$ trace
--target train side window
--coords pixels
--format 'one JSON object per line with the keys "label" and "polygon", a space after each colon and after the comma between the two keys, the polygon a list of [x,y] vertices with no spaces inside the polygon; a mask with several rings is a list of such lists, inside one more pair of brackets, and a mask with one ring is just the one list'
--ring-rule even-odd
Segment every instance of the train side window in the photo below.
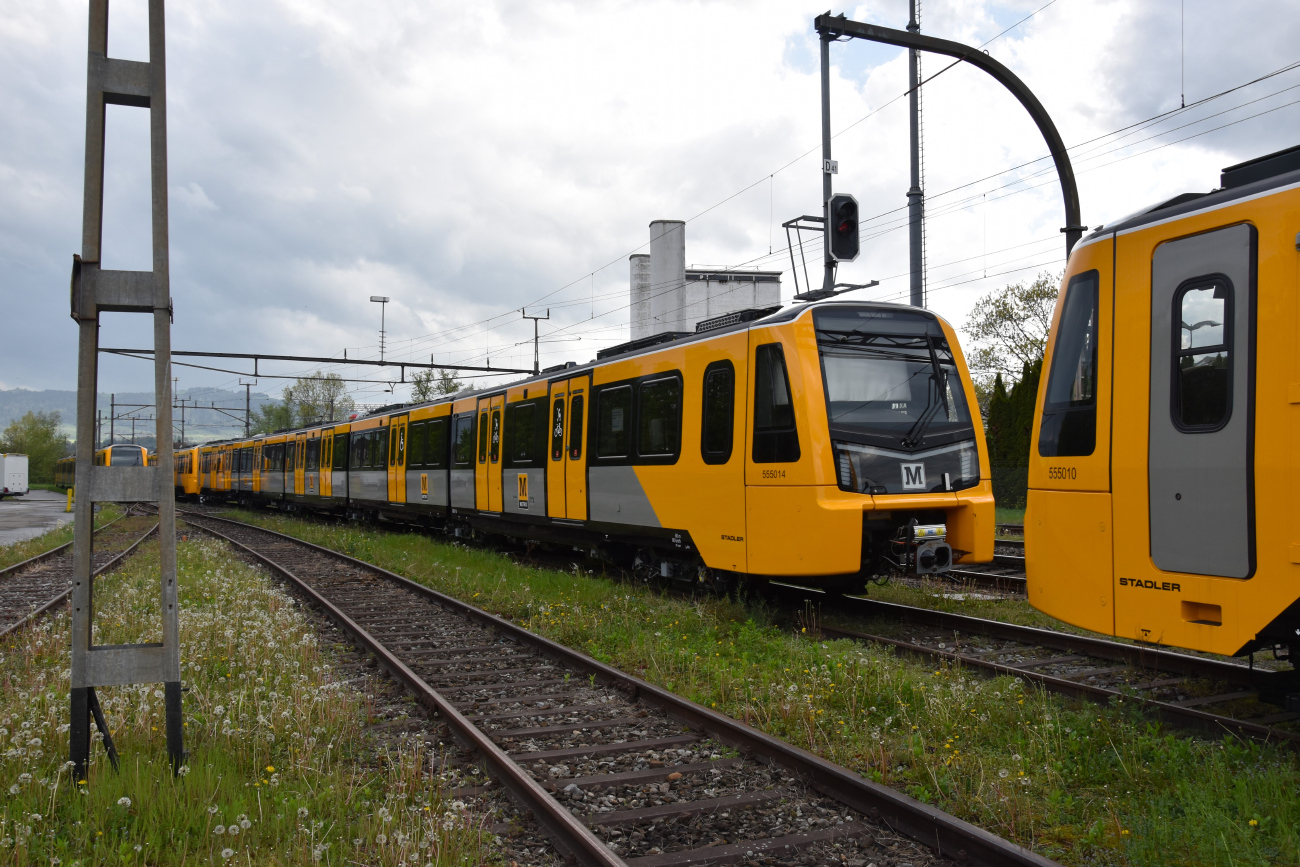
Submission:
{"label": "train side window", "polygon": [[472,413],[458,417],[455,421],[454,437],[455,465],[460,466],[468,466],[472,464],[474,459],[475,417]]}
{"label": "train side window", "polygon": [[709,365],[704,373],[701,445],[702,458],[706,464],[724,464],[729,461],[732,450],[734,419],[734,367],[730,361],[718,361]]}
{"label": "train side window", "polygon": [[1171,392],[1173,418],[1177,427],[1187,432],[1210,432],[1223,428],[1231,418],[1232,343],[1233,325],[1233,288],[1226,278],[1219,276],[1212,278],[1200,278],[1180,288],[1174,295],[1174,321],[1178,323],[1174,344],[1174,382]]}
{"label": "train side window", "polygon": [[752,459],[756,463],[796,462],[801,458],[793,404],[782,346],[779,342],[757,347],[755,362],[754,441]]}
{"label": "train side window", "polygon": [[307,441],[305,452],[305,469],[308,471],[317,471],[320,467],[320,439],[316,438]]}
{"label": "train side window", "polygon": [[345,433],[334,435],[333,458],[333,470],[346,470],[347,464],[349,439],[349,435]]}
{"label": "train side window", "polygon": [[564,454],[564,400],[562,396],[555,399],[553,403],[551,423],[552,432],[551,459],[555,461],[563,460]]}
{"label": "train side window", "polygon": [[446,469],[447,447],[447,432],[449,419],[443,418],[430,421],[426,423],[424,465],[431,468],[440,469]]}
{"label": "train side window", "polygon": [[1094,452],[1096,440],[1096,402],[1099,276],[1097,270],[1074,276],[1067,287],[1063,308],[1055,339],[1039,437],[1039,455],[1046,457],[1087,456]]}
{"label": "train side window", "polygon": [[584,396],[580,394],[572,396],[570,404],[570,415],[569,460],[580,460],[582,453]]}
{"label": "train side window", "polygon": [[352,441],[351,468],[358,469],[365,467],[368,462],[369,436],[367,432],[363,432],[352,435]]}
{"label": "train side window", "polygon": [[478,448],[479,453],[478,458],[479,463],[486,463],[488,455],[488,413],[485,411],[480,413],[478,419],[479,425]]}
{"label": "train side window", "polygon": [[681,381],[676,375],[642,382],[639,387],[638,428],[637,452],[641,456],[675,456],[679,449],[681,416]]}
{"label": "train side window", "polygon": [[631,425],[632,393],[631,386],[622,386],[602,390],[597,394],[598,409],[597,413],[598,423],[596,454],[597,458],[608,458],[625,457],[629,454],[629,433]]}
{"label": "train side window", "polygon": [[389,450],[391,429],[387,427],[383,427],[374,432],[375,443],[372,466],[377,469],[382,469],[386,467]]}
{"label": "train side window", "polygon": [[419,467],[424,465],[426,459],[425,449],[427,422],[417,422],[409,425],[409,439],[406,466],[411,467]]}
{"label": "train side window", "polygon": [[512,461],[516,463],[530,463],[536,458],[536,403],[515,404],[510,409],[510,437],[509,454]]}

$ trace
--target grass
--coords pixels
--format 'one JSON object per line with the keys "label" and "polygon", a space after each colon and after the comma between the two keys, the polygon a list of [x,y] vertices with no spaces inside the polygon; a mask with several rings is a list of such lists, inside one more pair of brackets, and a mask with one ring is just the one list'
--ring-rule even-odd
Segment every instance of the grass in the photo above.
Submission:
{"label": "grass", "polygon": [[[70,522],[62,526],[35,537],[6,545],[0,545],[0,569],[6,568],[67,543],[73,541],[74,524]],[[122,510],[114,504],[106,504],[95,514],[95,524],[97,528],[114,520],[122,515]]]}
{"label": "grass", "polygon": [[[414,741],[379,743],[366,728],[373,707],[368,697],[337,678],[335,652],[321,645],[310,624],[265,574],[231,557],[226,546],[205,540],[181,542],[178,552],[186,745],[190,756],[181,776],[173,776],[166,756],[161,683],[102,688],[98,692],[123,764],[115,774],[97,742],[86,781],[72,779],[66,757],[69,621],[66,609],[0,645],[0,742],[0,787],[8,792],[0,812],[0,864],[128,865],[197,864],[478,864],[488,860],[482,823],[463,813],[463,805],[441,799],[442,775],[426,773],[438,761]],[[149,543],[118,572],[96,582],[96,644],[157,640],[157,544]]]}
{"label": "grass", "polygon": [[29,483],[29,490],[37,490],[48,491],[58,493],[65,493],[67,489],[65,487],[49,483]]}
{"label": "grass", "polygon": [[1025,513],[1025,509],[1017,509],[997,507],[995,510],[995,522],[999,524],[1014,524],[1023,525]]}
{"label": "grass", "polygon": [[816,639],[816,612],[803,612],[797,622],[754,603],[677,597],[589,573],[577,562],[566,572],[517,564],[503,555],[412,534],[243,512],[241,518],[365,559],[520,623],[528,628],[750,724],[1068,864],[1181,865],[1300,865],[1300,805],[1293,796],[1300,779],[1296,756],[1282,749],[1227,738],[1216,742],[1174,735],[1123,702],[1104,708],[1067,700],[1011,678],[986,679],[956,667],[923,665],[878,647]]}

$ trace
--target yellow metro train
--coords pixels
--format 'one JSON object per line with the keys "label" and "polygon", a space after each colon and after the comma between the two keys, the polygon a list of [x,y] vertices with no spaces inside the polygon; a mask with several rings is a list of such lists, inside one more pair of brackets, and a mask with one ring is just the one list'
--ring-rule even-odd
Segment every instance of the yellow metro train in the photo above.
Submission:
{"label": "yellow metro train", "polygon": [[700,324],[696,333],[661,335],[606,350],[588,365],[565,365],[500,388],[458,393],[431,403],[393,407],[350,421],[177,451],[175,473],[177,496],[256,502],[432,526],[457,535],[501,535],[575,547],[649,576],[730,588],[741,578],[789,577],[841,592],[860,590],[868,578],[902,572],[943,573],[955,563],[988,562],[993,554],[994,508],[982,425],[973,423],[976,399],[955,332],[929,311],[902,306],[838,300],[733,314]]}
{"label": "yellow metro train", "polygon": [[1233,655],[1300,641],[1300,513],[1290,506],[1295,455],[1300,454],[1300,285],[1300,151],[1298,147],[1225,169],[1218,189],[1206,194],[1184,194],[1093,232],[1075,247],[1064,275],[1040,385],[1031,453],[1025,543],[1029,598],[1035,608],[1087,629],[1154,643]]}
{"label": "yellow metro train", "polygon": [[[154,458],[145,447],[134,444],[114,444],[95,451],[93,461],[94,466],[154,466]],[[54,484],[65,488],[75,486],[76,458],[70,456],[58,460],[55,467]]]}

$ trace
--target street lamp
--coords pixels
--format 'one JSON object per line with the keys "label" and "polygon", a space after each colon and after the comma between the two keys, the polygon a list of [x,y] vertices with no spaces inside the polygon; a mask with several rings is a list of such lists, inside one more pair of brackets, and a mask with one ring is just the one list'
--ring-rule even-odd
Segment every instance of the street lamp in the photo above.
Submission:
{"label": "street lamp", "polygon": [[381,319],[380,344],[381,362],[384,358],[385,340],[385,323],[386,305],[391,299],[387,296],[371,295],[369,301],[381,304]]}

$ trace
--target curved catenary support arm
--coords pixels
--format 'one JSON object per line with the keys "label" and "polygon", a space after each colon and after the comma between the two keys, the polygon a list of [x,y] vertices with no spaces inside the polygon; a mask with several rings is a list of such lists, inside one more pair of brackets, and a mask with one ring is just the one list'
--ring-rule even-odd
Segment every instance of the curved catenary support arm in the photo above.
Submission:
{"label": "curved catenary support arm", "polygon": [[986,72],[1010,91],[1021,102],[1037,125],[1047,144],[1058,171],[1065,206],[1066,226],[1061,230],[1066,236],[1067,257],[1086,229],[1081,220],[1079,198],[1074,174],[1066,149],[1052,120],[1038,99],[1014,73],[979,49],[956,42],[849,20],[842,15],[832,16],[828,13],[816,17],[815,28],[823,38],[846,36],[949,56],[962,60]]}

